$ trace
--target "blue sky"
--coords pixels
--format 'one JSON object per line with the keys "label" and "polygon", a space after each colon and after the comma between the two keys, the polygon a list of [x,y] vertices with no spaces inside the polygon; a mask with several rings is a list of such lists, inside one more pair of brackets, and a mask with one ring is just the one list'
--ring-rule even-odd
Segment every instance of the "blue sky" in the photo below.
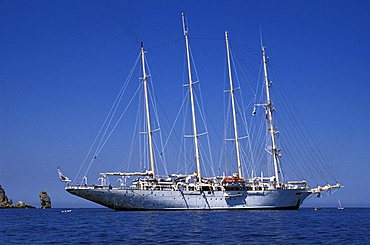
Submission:
{"label": "blue sky", "polygon": [[[173,120],[181,101],[182,89],[181,85],[184,49],[181,21],[181,12],[186,12],[189,23],[191,45],[201,81],[206,111],[218,122],[223,119],[218,101],[222,101],[224,85],[222,81],[225,55],[223,33],[225,29],[230,30],[230,37],[259,53],[259,26],[262,27],[265,43],[274,66],[284,80],[311,129],[315,138],[326,154],[341,183],[345,185],[344,189],[332,196],[319,200],[322,204],[335,205],[338,198],[347,206],[370,206],[370,195],[367,187],[370,170],[370,158],[368,154],[370,133],[367,128],[370,123],[369,105],[370,49],[370,3],[366,1],[20,1],[0,1],[0,119],[0,183],[14,201],[21,200],[38,206],[38,192],[44,189],[50,193],[54,206],[92,206],[87,201],[68,195],[57,178],[56,167],[61,166],[66,175],[73,177],[78,170],[102,121],[139,52],[139,41],[143,41],[147,49],[157,95]],[[315,205],[317,200],[309,200],[307,204]]]}

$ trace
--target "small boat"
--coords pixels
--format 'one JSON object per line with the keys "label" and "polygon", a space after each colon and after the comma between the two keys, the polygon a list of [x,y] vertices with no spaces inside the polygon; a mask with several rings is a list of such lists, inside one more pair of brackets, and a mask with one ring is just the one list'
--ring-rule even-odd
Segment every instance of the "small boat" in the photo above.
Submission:
{"label": "small boat", "polygon": [[344,210],[344,208],[341,203],[339,199],[338,201],[338,205],[337,209],[340,210]]}
{"label": "small boat", "polygon": [[73,211],[71,210],[63,210],[60,212],[65,213],[69,213]]}
{"label": "small boat", "polygon": [[320,207],[315,207],[314,210],[316,211],[320,211],[325,209],[321,207]]}

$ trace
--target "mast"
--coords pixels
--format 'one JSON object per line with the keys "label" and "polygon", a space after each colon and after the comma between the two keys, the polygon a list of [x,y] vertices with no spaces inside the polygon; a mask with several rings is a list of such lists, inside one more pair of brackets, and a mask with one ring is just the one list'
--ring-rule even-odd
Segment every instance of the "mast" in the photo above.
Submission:
{"label": "mast", "polygon": [[242,177],[242,169],[241,165],[240,152],[239,141],[237,124],[236,117],[235,100],[233,84],[231,69],[230,55],[230,51],[228,37],[228,33],[229,32],[225,31],[226,49],[227,53],[228,69],[229,78],[230,86],[230,93],[232,105],[232,109],[233,119],[235,141],[236,153],[237,161],[238,173],[239,177]]}
{"label": "mast", "polygon": [[155,170],[154,159],[153,148],[152,133],[150,119],[149,103],[148,98],[148,92],[147,77],[145,65],[145,54],[144,50],[143,43],[141,43],[141,55],[143,79],[144,94],[145,100],[145,105],[147,124],[148,135],[149,153],[151,168],[152,174],[154,178],[155,176]]}
{"label": "mast", "polygon": [[190,57],[189,44],[188,35],[188,31],[185,20],[185,16],[182,12],[182,17],[183,29],[185,38],[186,50],[187,61],[188,73],[189,84],[188,84],[190,92],[191,108],[192,117],[193,133],[194,142],[195,156],[196,163],[197,169],[197,174],[198,180],[200,183],[201,179],[201,174],[199,154],[198,139],[197,129],[196,118],[194,102],[194,95],[193,86],[194,84],[192,80],[191,65]]}
{"label": "mast", "polygon": [[266,105],[266,109],[268,113],[268,118],[270,127],[269,130],[271,138],[272,144],[272,151],[274,167],[274,171],[275,175],[276,185],[279,185],[279,176],[278,163],[278,159],[279,155],[278,154],[278,150],[276,144],[276,138],[275,140],[276,131],[274,130],[273,117],[273,106],[271,102],[270,95],[270,83],[268,78],[267,67],[267,60],[264,46],[262,45],[262,41],[261,39],[261,44],[263,60],[264,76],[265,78],[266,94],[267,101]]}

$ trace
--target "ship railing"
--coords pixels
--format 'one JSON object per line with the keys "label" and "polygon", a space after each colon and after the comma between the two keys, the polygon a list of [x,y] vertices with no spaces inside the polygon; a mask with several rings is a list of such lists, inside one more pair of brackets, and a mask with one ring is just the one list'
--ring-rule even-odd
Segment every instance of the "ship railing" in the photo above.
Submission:
{"label": "ship railing", "polygon": [[94,190],[98,189],[105,190],[174,190],[173,186],[169,185],[151,185],[153,186],[146,185],[140,186],[136,185],[126,186],[113,186],[115,187],[110,186],[92,185],[84,186],[86,185],[74,185],[76,186],[69,185],[71,186],[67,186],[66,189],[79,189]]}
{"label": "ship railing", "polygon": [[306,181],[302,180],[304,181],[290,181],[283,183],[282,184],[282,188],[287,189],[309,189],[309,187]]}
{"label": "ship railing", "polygon": [[298,185],[307,185],[307,181],[303,181],[305,180],[301,181],[290,181],[286,182],[287,184]]}
{"label": "ship railing", "polygon": [[271,178],[264,178],[256,177],[247,180],[246,185],[248,190],[265,190],[286,189],[309,189],[309,186],[308,186],[306,181],[300,181],[280,182],[279,184]]}
{"label": "ship railing", "polygon": [[[96,189],[96,186],[92,185],[69,185],[65,188],[68,189]],[[100,187],[103,188],[103,186]]]}
{"label": "ship railing", "polygon": [[153,176],[153,172],[151,171],[147,171],[143,172],[104,172],[99,174],[104,177],[111,176]]}

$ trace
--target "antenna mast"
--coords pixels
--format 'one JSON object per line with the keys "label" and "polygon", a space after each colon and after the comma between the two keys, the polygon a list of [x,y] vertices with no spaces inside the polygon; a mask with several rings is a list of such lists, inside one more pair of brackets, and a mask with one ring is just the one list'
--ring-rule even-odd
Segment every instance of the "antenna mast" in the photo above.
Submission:
{"label": "antenna mast", "polygon": [[146,117],[147,121],[148,138],[149,148],[149,153],[151,168],[152,174],[154,178],[155,176],[155,170],[154,157],[153,150],[152,133],[150,119],[149,103],[148,98],[148,92],[147,77],[145,65],[145,53],[143,45],[143,43],[141,43],[141,55],[143,79],[144,94],[145,100]]}
{"label": "antenna mast", "polygon": [[189,45],[188,34],[188,30],[186,24],[185,17],[184,13],[182,13],[182,17],[183,29],[185,38],[186,50],[187,61],[188,73],[189,84],[188,84],[190,92],[191,108],[192,115],[193,133],[194,140],[195,156],[196,163],[197,169],[197,174],[198,180],[200,183],[201,179],[200,158],[199,154],[198,139],[197,129],[196,118],[194,103],[194,95],[193,86],[194,84],[192,80],[191,65],[190,56]]}
{"label": "antenna mast", "polygon": [[232,105],[233,122],[234,128],[235,143],[236,151],[238,174],[241,179],[242,176],[242,171],[240,155],[240,149],[239,144],[238,131],[236,117],[235,100],[233,84],[231,69],[230,55],[230,51],[228,37],[228,33],[229,32],[225,31],[226,49],[227,53],[228,69],[230,86],[230,90],[226,92],[230,92],[231,99]]}
{"label": "antenna mast", "polygon": [[265,50],[265,48],[262,43],[262,36],[261,38],[261,44],[263,60],[264,75],[265,79],[266,93],[267,102],[266,105],[266,109],[268,113],[268,118],[270,127],[269,130],[271,138],[272,144],[272,151],[275,175],[276,185],[279,185],[279,179],[278,160],[279,155],[278,152],[278,148],[277,150],[275,135],[278,133],[274,130],[273,117],[273,113],[274,109],[270,98],[270,83],[268,78],[267,67],[267,60]]}

